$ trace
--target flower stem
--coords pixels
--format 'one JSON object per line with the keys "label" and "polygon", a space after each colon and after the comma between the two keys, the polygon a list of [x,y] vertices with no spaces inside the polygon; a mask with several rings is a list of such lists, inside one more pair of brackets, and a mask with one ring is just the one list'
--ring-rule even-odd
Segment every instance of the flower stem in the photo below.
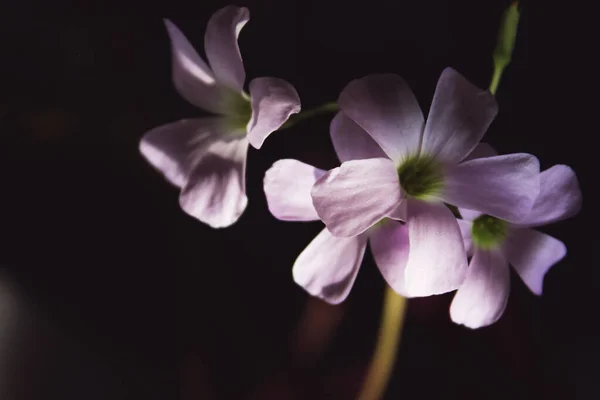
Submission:
{"label": "flower stem", "polygon": [[329,102],[315,108],[310,109],[291,116],[286,123],[281,126],[280,130],[288,128],[303,120],[305,120],[321,114],[336,112],[340,109],[336,102]]}
{"label": "flower stem", "polygon": [[391,287],[386,286],[385,296],[381,322],[375,352],[371,361],[362,390],[358,398],[360,400],[379,400],[383,395],[387,386],[393,368],[402,331],[407,302],[407,299],[396,293]]}
{"label": "flower stem", "polygon": [[501,79],[503,71],[510,63],[512,58],[512,54],[515,44],[519,18],[518,2],[514,1],[503,14],[503,18],[500,24],[500,28],[498,32],[497,43],[492,56],[493,57],[494,69],[489,89],[491,93],[495,95],[497,89]]}

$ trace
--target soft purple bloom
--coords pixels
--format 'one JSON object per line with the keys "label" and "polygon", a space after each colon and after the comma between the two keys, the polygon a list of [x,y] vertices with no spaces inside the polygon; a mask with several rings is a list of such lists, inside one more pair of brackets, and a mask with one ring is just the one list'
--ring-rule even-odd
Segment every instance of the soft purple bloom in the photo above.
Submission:
{"label": "soft purple bloom", "polygon": [[[566,247],[562,242],[548,235],[529,228],[548,224],[574,216],[581,208],[582,198],[576,175],[570,167],[563,165],[556,165],[540,173],[540,192],[530,213],[519,220],[511,223],[495,220],[478,212],[460,208],[462,219],[458,221],[461,227],[467,252],[472,256],[466,278],[454,297],[450,310],[452,321],[474,329],[489,325],[497,321],[502,315],[507,304],[510,288],[509,263],[514,267],[517,273],[532,292],[537,295],[542,295],[543,279],[547,271],[566,255]],[[492,154],[493,150],[488,147],[487,154],[481,153],[477,157],[483,157]]]}
{"label": "soft purple bloom", "polygon": [[214,228],[226,227],[236,222],[246,208],[247,202],[245,191],[245,168],[248,144],[259,149],[268,135],[279,128],[291,114],[299,112],[300,102],[297,92],[290,84],[280,79],[267,77],[253,79],[249,84],[249,95],[244,92],[245,72],[237,41],[241,28],[250,20],[247,8],[229,6],[215,12],[208,23],[205,35],[205,51],[208,64],[201,58],[179,29],[171,21],[165,20],[172,46],[172,66],[173,82],[179,94],[192,104],[216,115],[211,117],[187,119],[158,127],[147,132],[140,143],[140,150],[143,156],[173,184],[181,189],[179,202],[185,212]]}
{"label": "soft purple bloom", "polygon": [[[480,90],[451,68],[446,68],[439,79],[426,124],[416,99],[409,87],[399,76],[389,74],[368,76],[351,82],[342,92],[338,101],[342,112],[370,135],[382,151],[363,159],[343,160],[342,165],[317,178],[311,193],[317,216],[325,223],[331,235],[360,241],[363,234],[384,218],[403,219],[407,224],[385,224],[385,238],[388,243],[380,247],[396,252],[393,270],[384,274],[390,286],[400,293],[412,297],[444,293],[458,288],[466,276],[467,258],[459,226],[451,212],[443,203],[476,210],[509,221],[520,220],[528,214],[539,192],[539,162],[533,155],[515,154],[462,161],[475,149],[497,112],[497,105],[493,96],[487,91]],[[344,142],[348,151],[359,151],[359,145],[346,138],[342,131],[339,141]]]}
{"label": "soft purple bloom", "polygon": [[[408,242],[402,236],[407,237],[406,225],[392,219],[385,219],[365,232],[353,237],[335,237],[325,227],[298,257],[293,267],[294,281],[311,294],[333,304],[341,303],[348,295],[356,277],[368,242],[381,273],[388,282],[393,282],[395,289],[402,293],[404,268],[408,251]],[[284,159],[275,162],[265,175],[264,188],[270,212],[278,219],[288,221],[319,221],[318,216],[313,205],[311,190],[315,182],[327,172],[294,159]],[[381,157],[386,156],[377,143],[373,141],[365,131],[340,112],[332,120],[330,134],[340,162]]]}

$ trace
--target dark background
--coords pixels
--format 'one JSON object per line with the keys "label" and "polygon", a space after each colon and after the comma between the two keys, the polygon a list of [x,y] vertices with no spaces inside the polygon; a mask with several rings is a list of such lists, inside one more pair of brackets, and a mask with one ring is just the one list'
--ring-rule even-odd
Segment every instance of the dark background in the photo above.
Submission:
{"label": "dark background", "polygon": [[[200,113],[176,94],[171,82],[169,41],[161,18],[171,18],[201,53],[205,26],[212,12],[229,3],[220,1],[40,1],[0,2],[0,264],[0,290],[18,300],[0,305],[0,331],[8,325],[1,315],[18,327],[0,360],[0,389],[9,392],[3,399],[353,399],[374,347],[384,284],[368,253],[349,300],[335,308],[310,300],[290,277],[295,258],[321,228],[320,223],[284,223],[270,217],[262,190],[262,175],[278,158],[296,158],[325,169],[337,163],[328,135],[329,116],[316,118],[271,136],[260,151],[250,150],[248,168],[249,207],[235,226],[216,232],[180,211],[176,191],[139,156],[137,145],[146,129]],[[473,331],[451,324],[447,310],[453,294],[411,300],[401,346],[386,399],[407,398],[517,399],[522,398],[563,399],[590,396],[583,384],[594,384],[597,340],[592,331],[597,313],[590,307],[599,286],[594,251],[599,244],[595,214],[593,132],[576,126],[578,97],[572,89],[573,72],[564,67],[576,61],[576,43],[565,28],[568,14],[561,4],[533,8],[523,1],[516,49],[496,95],[501,109],[485,139],[502,153],[529,152],[539,156],[543,169],[558,163],[571,165],[578,174],[585,200],[583,210],[576,218],[542,229],[568,244],[569,255],[547,273],[543,297],[536,298],[513,273],[511,297],[504,317],[491,327]],[[348,81],[371,73],[394,72],[406,78],[426,111],[442,68],[452,66],[481,88],[488,87],[492,69],[491,56],[500,19],[509,2],[395,1],[262,0],[235,3],[249,7],[251,17],[239,40],[248,78],[276,75],[297,87],[305,110],[336,98]],[[333,340],[317,339],[332,329]],[[307,306],[310,311],[308,322],[301,318]]]}

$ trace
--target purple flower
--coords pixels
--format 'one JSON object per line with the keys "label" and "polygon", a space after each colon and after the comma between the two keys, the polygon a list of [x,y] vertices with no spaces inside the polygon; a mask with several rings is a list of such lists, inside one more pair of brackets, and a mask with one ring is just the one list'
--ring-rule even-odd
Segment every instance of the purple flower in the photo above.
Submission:
{"label": "purple flower", "polygon": [[[540,192],[530,213],[518,220],[511,223],[477,212],[465,209],[460,209],[463,219],[458,221],[461,227],[467,252],[472,256],[466,278],[456,294],[450,308],[450,314],[453,321],[474,329],[489,325],[497,321],[502,315],[507,304],[510,288],[510,278],[508,264],[510,263],[530,290],[537,295],[542,295],[543,279],[547,271],[566,255],[566,247],[562,242],[548,235],[528,228],[549,224],[573,216],[581,210],[582,196],[575,173],[570,167],[563,165],[556,165],[540,173]],[[496,154],[489,146],[474,157],[484,157]]]}
{"label": "purple flower", "polygon": [[[397,291],[401,288],[408,243],[405,239],[407,233],[406,226],[395,220],[386,218],[368,230],[354,237],[337,237],[332,235],[327,228],[323,229],[298,257],[293,267],[293,276],[296,283],[304,288],[307,292],[332,304],[338,304],[347,297],[356,277],[363,258],[368,240],[376,262],[384,278],[389,282],[395,282]],[[276,218],[286,221],[318,221],[319,217],[313,205],[311,190],[316,181],[327,173],[325,171],[293,159],[285,159],[275,162],[265,175],[264,187],[269,209]],[[386,156],[380,146],[361,128],[343,114],[339,112],[331,122],[330,134],[335,150],[341,162],[382,157]]]}
{"label": "purple flower", "polygon": [[[393,271],[383,274],[387,281],[398,293],[413,297],[444,293],[458,288],[466,276],[467,258],[459,225],[445,203],[471,209],[509,221],[520,220],[528,214],[539,192],[539,162],[533,155],[515,154],[461,161],[474,150],[497,113],[497,104],[489,92],[478,89],[452,68],[446,68],[439,79],[426,124],[416,99],[406,83],[398,76],[389,74],[368,76],[351,82],[342,92],[338,101],[342,112],[370,135],[383,151],[364,159],[344,160],[341,166],[326,173],[316,181],[312,189],[312,199],[317,216],[324,222],[332,235],[347,238],[359,237],[384,218],[403,219],[407,224],[386,224],[378,231],[383,238],[372,244],[378,254],[375,258],[393,260]],[[360,145],[352,142],[342,131],[340,140],[350,149],[358,151]]]}
{"label": "purple flower", "polygon": [[185,212],[214,228],[227,227],[236,222],[246,208],[247,202],[245,191],[245,168],[248,144],[259,149],[268,135],[279,128],[291,114],[299,112],[300,102],[297,92],[289,83],[277,78],[256,78],[249,83],[249,95],[244,92],[245,72],[237,42],[240,31],[249,19],[249,11],[245,8],[229,6],[215,12],[208,23],[205,35],[205,51],[208,64],[201,58],[179,29],[169,21],[165,21],[172,45],[172,64],[173,82],[179,94],[192,104],[216,116],[183,120],[155,128],[145,134],[140,144],[140,150],[143,156],[173,184],[181,189],[179,203]]}

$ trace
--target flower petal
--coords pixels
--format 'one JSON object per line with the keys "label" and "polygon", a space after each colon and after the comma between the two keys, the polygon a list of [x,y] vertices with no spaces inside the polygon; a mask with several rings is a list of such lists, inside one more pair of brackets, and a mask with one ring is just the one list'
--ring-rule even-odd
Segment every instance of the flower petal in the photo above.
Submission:
{"label": "flower petal", "polygon": [[220,114],[227,114],[227,108],[223,98],[230,91],[218,84],[212,71],[201,58],[180,30],[169,20],[165,19],[164,22],[171,40],[172,58],[172,76],[173,82],[179,94],[189,102],[194,105],[204,110]]}
{"label": "flower petal", "polygon": [[388,159],[378,158],[376,159],[346,161],[339,167],[329,171],[314,184],[312,191],[313,203],[318,215],[334,236],[349,237],[358,235],[383,218],[393,213],[402,200],[399,181],[393,162]]}
{"label": "flower petal", "polygon": [[473,210],[512,222],[520,220],[529,213],[539,192],[539,163],[536,157],[528,154],[520,153],[472,160],[460,164],[448,167],[445,172],[445,186],[442,198],[448,203],[461,207]]}
{"label": "flower petal", "polygon": [[471,256],[472,254],[473,247],[471,230],[472,228],[472,222],[468,220],[458,219],[457,221],[460,229],[463,240],[464,245],[467,256]]}
{"label": "flower petal", "polygon": [[479,143],[467,157],[462,161],[466,161],[479,158],[484,158],[496,156],[499,154],[492,148],[492,146],[487,143]]}
{"label": "flower petal", "polygon": [[457,292],[450,306],[450,314],[452,321],[472,329],[476,329],[490,325],[497,321],[502,315],[507,305],[510,288],[510,275],[507,261],[500,251],[492,251],[476,250],[470,263],[466,279]]}
{"label": "flower petal", "polygon": [[467,209],[463,208],[458,208],[460,214],[462,218],[463,219],[469,221],[473,221],[480,216],[483,215],[481,212]]}
{"label": "flower petal", "polygon": [[479,89],[468,81],[454,69],[447,67],[442,73],[439,79],[425,127],[421,149],[422,153],[433,155],[439,160],[451,163],[458,163],[469,154],[479,142],[498,112],[498,107],[494,97],[489,91]]}
{"label": "flower petal", "polygon": [[512,229],[508,240],[506,244],[506,252],[508,260],[513,266],[519,275],[532,292],[538,295],[542,295],[543,280],[546,273],[549,269],[563,258],[567,252],[566,246],[560,241],[546,234],[530,229]]}
{"label": "flower petal", "polygon": [[405,285],[405,270],[409,255],[409,247],[408,229],[405,224],[391,220],[385,220],[381,225],[374,229],[370,235],[370,246],[375,261],[382,275],[390,287],[403,296],[407,296]]}
{"label": "flower petal", "polygon": [[342,163],[346,161],[374,158],[388,158],[381,148],[365,130],[341,112],[339,112],[332,120],[330,126],[330,134],[333,145],[339,159]]}
{"label": "flower petal", "polygon": [[467,258],[461,233],[458,223],[451,211],[443,204],[428,203],[409,198],[407,208],[408,216],[407,223],[410,245],[410,251],[405,276],[405,284],[407,295],[414,297],[428,296],[445,293],[457,289],[464,279],[467,268]]}
{"label": "flower petal", "polygon": [[247,206],[247,198],[245,192],[245,168],[248,143],[246,138],[239,138],[227,141],[220,140],[211,145],[196,165],[181,193],[179,199],[180,205],[185,212],[214,228],[222,228],[230,226],[237,221]]}
{"label": "flower petal", "polygon": [[167,180],[176,186],[184,187],[193,167],[210,145],[223,136],[226,129],[226,120],[221,117],[210,117],[208,118],[190,119],[182,120],[155,128],[147,132],[143,137],[139,146],[140,152],[153,167],[162,172]]}
{"label": "flower petal", "polygon": [[249,87],[252,104],[252,116],[248,128],[248,138],[252,146],[259,150],[268,135],[278,129],[288,120],[289,116],[299,112],[301,108],[300,101],[298,94],[294,87],[287,82],[279,78],[261,77],[251,81]]}
{"label": "flower petal", "polygon": [[372,75],[350,82],[341,93],[338,100],[341,110],[351,119],[368,132],[394,162],[399,163],[403,157],[417,153],[423,129],[424,120],[422,112],[416,98],[407,84],[401,77],[393,74]]}
{"label": "flower petal", "polygon": [[240,32],[249,19],[249,11],[246,7],[227,6],[215,12],[209,20],[205,34],[205,50],[207,58],[214,73],[219,82],[237,91],[242,91],[245,80],[245,72],[237,40]]}
{"label": "flower petal", "polygon": [[293,275],[294,281],[312,295],[322,299],[331,304],[337,304],[346,299],[354,282],[363,258],[366,246],[366,234],[350,238],[333,237],[327,229],[323,229],[298,257],[293,267]]}
{"label": "flower petal", "polygon": [[264,189],[269,209],[272,215],[280,220],[289,221],[307,221],[320,220],[314,208],[311,195],[311,190],[315,182],[327,172],[299,161],[291,159],[283,159],[275,162],[272,166],[266,173],[264,179]]}
{"label": "flower petal", "polygon": [[580,211],[582,203],[582,197],[577,178],[574,171],[569,167],[565,165],[556,165],[540,173],[540,193],[536,199],[531,211],[526,217],[518,222],[518,226],[523,227],[531,227],[544,225],[563,220],[575,215]]}

